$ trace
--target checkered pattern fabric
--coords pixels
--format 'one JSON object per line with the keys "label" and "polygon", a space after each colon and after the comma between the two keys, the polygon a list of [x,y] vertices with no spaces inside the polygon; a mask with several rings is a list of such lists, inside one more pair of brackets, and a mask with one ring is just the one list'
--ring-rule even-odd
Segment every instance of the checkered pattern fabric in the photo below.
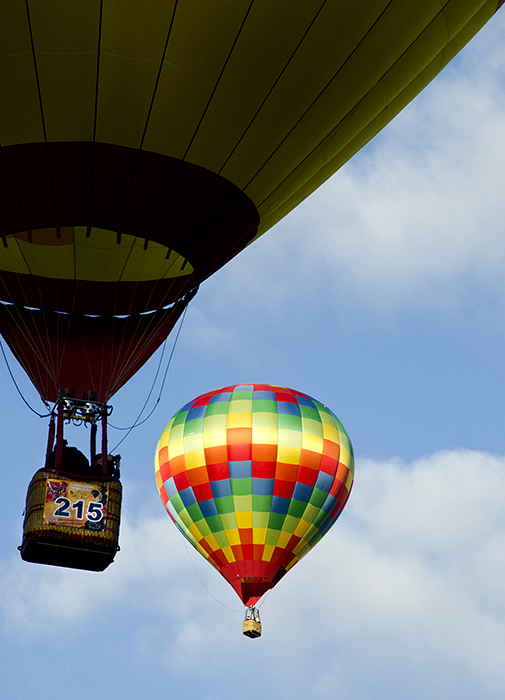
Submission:
{"label": "checkered pattern fabric", "polygon": [[263,384],[246,384],[226,387],[200,396],[180,409],[168,423],[157,446],[155,464],[157,483],[161,497],[170,516],[182,533],[195,547],[230,583],[246,605],[252,605],[316,544],[338,518],[349,496],[354,476],[354,461],[351,443],[341,423],[327,407],[303,393],[282,387]]}

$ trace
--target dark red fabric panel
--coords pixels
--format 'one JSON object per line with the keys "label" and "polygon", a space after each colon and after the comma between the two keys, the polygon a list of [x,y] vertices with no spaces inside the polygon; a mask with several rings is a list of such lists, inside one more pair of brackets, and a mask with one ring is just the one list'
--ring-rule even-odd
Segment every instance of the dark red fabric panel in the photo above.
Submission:
{"label": "dark red fabric panel", "polygon": [[18,230],[20,226],[26,228],[23,216],[23,212],[18,202],[17,196],[12,181],[4,155],[3,150],[0,156],[0,232]]}
{"label": "dark red fabric panel", "polygon": [[[2,150],[21,203],[22,213],[15,198],[10,197],[0,215],[0,229],[4,234],[25,230],[27,225],[33,229],[53,227],[57,224],[68,226],[87,225],[149,238],[175,250],[186,257],[197,271],[200,281],[223,265],[245,246],[256,234],[259,218],[255,205],[241,190],[228,180],[202,167],[159,154],[107,144],[73,143],[30,144],[6,147]],[[9,174],[0,170],[0,180],[9,182]],[[57,208],[53,207],[53,191]]]}
{"label": "dark red fabric panel", "polygon": [[185,307],[185,302],[181,301],[171,309],[147,315],[139,315],[126,318],[95,317],[28,310],[24,308],[0,304],[0,331],[8,343],[10,348],[43,398],[49,401],[57,401],[57,388],[73,388],[80,399],[85,391],[97,391],[100,401],[104,401],[117,391],[147,360],[169,334]]}
{"label": "dark red fabric panel", "polygon": [[[24,217],[19,211],[17,200],[5,203],[8,210],[0,212],[0,228],[4,234],[26,229],[26,224],[30,227],[44,228],[56,226],[57,220],[51,183],[51,177],[45,144],[23,144],[4,148],[3,153],[10,172],[10,176],[17,192],[22,206]],[[7,221],[12,228],[7,228]],[[19,216],[14,216],[17,211]]]}

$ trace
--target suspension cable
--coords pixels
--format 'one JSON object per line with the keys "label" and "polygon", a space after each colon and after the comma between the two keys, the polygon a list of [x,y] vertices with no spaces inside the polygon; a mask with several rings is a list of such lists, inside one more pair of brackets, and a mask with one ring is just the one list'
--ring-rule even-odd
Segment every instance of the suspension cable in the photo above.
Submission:
{"label": "suspension cable", "polygon": [[[25,398],[18,385],[15,379],[9,364],[3,345],[0,338],[0,349],[2,354],[10,376],[13,383],[17,391],[21,398],[28,408],[40,418],[45,418],[51,416],[52,414],[51,412],[47,414],[41,414],[31,406]],[[44,404],[49,411],[49,408],[44,401]]]}
{"label": "suspension cable", "polygon": [[127,437],[133,429],[145,423],[153,414],[159,404],[166,381],[168,373],[174,353],[182,328],[187,312],[188,306],[186,306],[182,315],[181,320],[167,364],[157,400],[154,406],[148,415],[141,421],[140,420],[152,393],[160,369],[163,356],[168,338],[165,343],[156,374],[146,400],[135,421],[130,427],[118,427],[109,423],[109,426],[117,430],[126,430],[127,432],[125,436],[119,441],[111,451],[114,452]]}

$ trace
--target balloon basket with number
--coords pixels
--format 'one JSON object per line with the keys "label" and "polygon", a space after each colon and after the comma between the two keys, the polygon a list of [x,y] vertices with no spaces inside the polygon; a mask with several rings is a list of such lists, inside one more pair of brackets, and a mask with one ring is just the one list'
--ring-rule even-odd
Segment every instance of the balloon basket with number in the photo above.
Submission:
{"label": "balloon basket with number", "polygon": [[106,475],[89,477],[55,470],[41,469],[34,476],[28,489],[22,543],[19,547],[23,561],[101,572],[111,564],[118,549],[122,488],[119,478]]}

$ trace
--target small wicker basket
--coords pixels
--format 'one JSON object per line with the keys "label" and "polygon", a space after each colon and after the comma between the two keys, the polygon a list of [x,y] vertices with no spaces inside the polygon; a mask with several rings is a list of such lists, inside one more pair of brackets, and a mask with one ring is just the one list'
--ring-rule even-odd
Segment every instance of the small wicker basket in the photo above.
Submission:
{"label": "small wicker basket", "polygon": [[48,469],[40,469],[34,476],[28,488],[23,533],[23,542],[19,548],[23,561],[96,571],[103,571],[113,560],[118,549],[122,488],[119,479],[111,476],[74,474]]}

